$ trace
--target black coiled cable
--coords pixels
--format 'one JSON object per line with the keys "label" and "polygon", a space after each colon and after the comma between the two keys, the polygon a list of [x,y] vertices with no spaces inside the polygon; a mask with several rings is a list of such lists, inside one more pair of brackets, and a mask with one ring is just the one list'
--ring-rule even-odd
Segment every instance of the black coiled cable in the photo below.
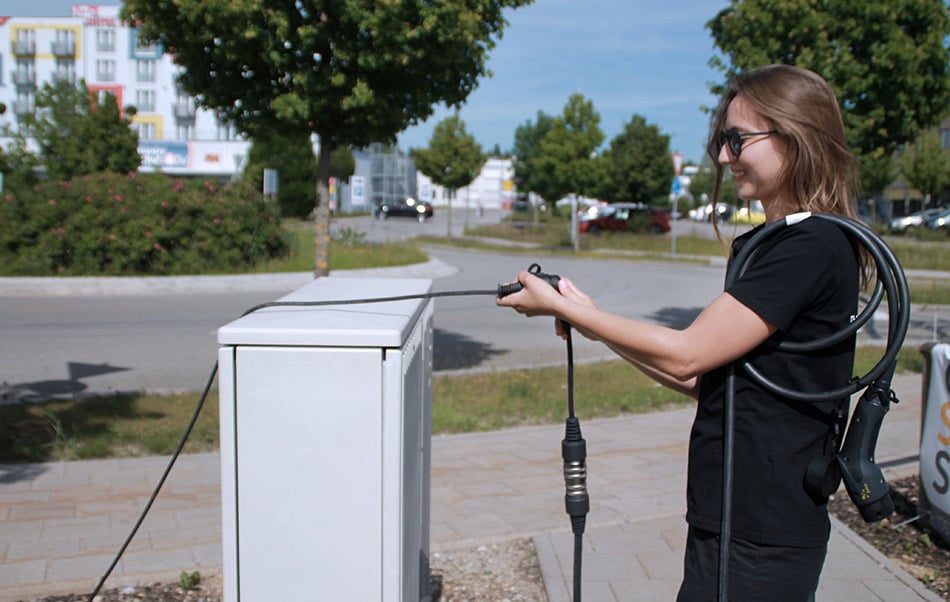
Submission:
{"label": "black coiled cable", "polygon": [[803,219],[816,218],[831,221],[862,246],[874,261],[877,283],[864,309],[848,326],[829,336],[806,342],[783,342],[776,347],[782,351],[803,353],[829,347],[853,335],[872,318],[886,293],[888,304],[888,328],[885,352],[875,366],[865,374],[834,390],[818,393],[797,391],[781,386],[766,378],[745,358],[727,365],[724,408],[722,498],[719,554],[718,601],[728,601],[728,568],[731,521],[734,452],[734,414],[735,368],[738,364],[751,379],[773,394],[795,401],[812,403],[849,396],[871,385],[883,376],[888,382],[907,331],[910,315],[910,297],[905,275],[894,253],[877,233],[860,222],[838,215],[804,213],[789,216],[765,226],[750,238],[731,261],[725,279],[726,289],[742,275],[754,259],[761,244],[781,230],[797,223]]}

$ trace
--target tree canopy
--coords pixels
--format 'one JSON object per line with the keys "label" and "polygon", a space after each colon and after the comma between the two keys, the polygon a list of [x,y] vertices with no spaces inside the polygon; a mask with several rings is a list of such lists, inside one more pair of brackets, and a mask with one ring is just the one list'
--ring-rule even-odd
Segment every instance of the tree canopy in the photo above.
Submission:
{"label": "tree canopy", "polygon": [[[444,187],[452,192],[473,182],[478,175],[485,162],[485,157],[480,146],[466,130],[464,123],[457,112],[435,125],[428,148],[412,150],[412,156],[417,168],[435,183]],[[451,204],[448,206],[448,236],[451,237]]]}
{"label": "tree canopy", "polygon": [[571,193],[580,194],[592,194],[600,182],[598,176],[603,171],[594,167],[595,163],[600,164],[596,154],[605,137],[599,126],[600,117],[592,102],[579,93],[571,94],[560,116],[552,119],[550,126],[537,143],[537,148],[528,154],[527,169],[531,172],[532,190],[547,200],[553,202]]}
{"label": "tree canopy", "polygon": [[295,125],[318,135],[320,142],[316,273],[323,276],[328,270],[329,225],[327,207],[330,153],[338,146],[364,147],[373,142],[394,142],[398,132],[432,115],[437,104],[459,107],[487,71],[487,58],[507,23],[502,11],[529,4],[532,0],[467,0],[463,2],[420,2],[413,0],[366,2],[299,0],[279,3],[244,0],[178,0],[174,2],[126,0],[121,16],[140,25],[139,35],[143,40],[161,43],[183,70],[178,80],[185,91],[196,97],[200,106],[215,110],[219,118],[249,134],[278,122]]}
{"label": "tree canopy", "polygon": [[937,123],[950,103],[950,51],[946,42],[950,33],[950,17],[944,0],[820,0],[809,2],[794,0],[732,0],[729,5],[707,23],[715,44],[724,55],[710,61],[728,76],[769,63],[793,64],[817,72],[829,81],[840,102],[851,146],[858,155],[878,158],[890,154],[901,145],[917,138],[919,132]]}
{"label": "tree canopy", "polygon": [[543,185],[540,176],[529,168],[533,159],[540,154],[540,142],[552,127],[554,117],[539,110],[535,122],[527,121],[516,129],[514,134],[513,161],[516,183],[519,190],[528,191],[539,191]]}
{"label": "tree canopy", "polygon": [[262,130],[253,138],[243,176],[257,190],[262,190],[265,169],[273,169],[277,171],[277,200],[282,217],[306,218],[315,208],[314,198],[316,193],[317,165],[309,133],[302,129],[290,129],[285,132]]}
{"label": "tree canopy", "polygon": [[142,162],[138,150],[138,136],[130,127],[129,119],[120,115],[115,95],[107,92],[101,99],[88,91],[84,83],[74,85],[66,81],[61,81],[54,85],[45,84],[36,97],[36,112],[26,116],[24,123],[26,133],[35,139],[39,150],[39,159],[52,179],[67,180],[75,176],[106,171],[125,174],[136,170]]}
{"label": "tree canopy", "polygon": [[617,201],[639,202],[652,205],[665,203],[669,193],[674,174],[674,169],[669,146],[669,136],[661,133],[658,126],[648,124],[644,116],[634,115],[621,133],[610,142],[610,151],[605,155],[609,166],[608,193],[604,195],[608,200]]}
{"label": "tree canopy", "polygon": [[925,200],[936,198],[942,191],[950,186],[950,156],[946,149],[942,148],[939,134],[935,128],[923,133],[915,144],[905,146],[904,153],[900,164],[901,173],[908,183],[925,195]]}

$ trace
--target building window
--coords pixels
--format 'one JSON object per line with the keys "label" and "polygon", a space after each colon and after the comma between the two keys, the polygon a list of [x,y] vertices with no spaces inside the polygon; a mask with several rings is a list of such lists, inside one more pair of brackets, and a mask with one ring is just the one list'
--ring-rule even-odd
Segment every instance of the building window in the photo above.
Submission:
{"label": "building window", "polygon": [[156,70],[155,61],[151,60],[136,60],[137,78],[137,82],[155,82]]}
{"label": "building window", "polygon": [[36,83],[35,62],[31,59],[17,58],[13,75],[14,84],[30,88],[34,87]]}
{"label": "building window", "polygon": [[76,85],[76,78],[75,65],[74,61],[67,59],[56,59],[55,68],[52,75],[53,81],[57,83],[62,82],[66,82],[72,85]]}
{"label": "building window", "polygon": [[177,126],[177,139],[182,140],[192,140],[194,137],[194,126],[190,124],[185,124],[179,123]]}
{"label": "building window", "polygon": [[56,29],[54,36],[54,41],[52,45],[52,51],[55,56],[60,57],[70,57],[75,56],[76,51],[75,36],[75,31],[70,29]]}
{"label": "building window", "polygon": [[32,115],[35,111],[35,99],[32,91],[27,90],[25,91],[18,91],[14,105],[14,113],[18,116]]}
{"label": "building window", "polygon": [[115,47],[116,33],[114,29],[104,29],[97,29],[97,50],[100,52],[106,52],[110,53],[115,51]]}
{"label": "building window", "polygon": [[36,34],[35,30],[29,29],[16,29],[16,39],[14,45],[14,51],[16,55],[33,56],[36,52]]}
{"label": "building window", "polygon": [[217,128],[217,141],[231,141],[237,139],[236,129],[233,125],[219,122]]}
{"label": "building window", "polygon": [[156,139],[156,127],[154,123],[142,122],[135,125],[138,134],[139,140],[152,140]]}
{"label": "building window", "polygon": [[161,54],[161,49],[159,45],[149,42],[143,41],[138,35],[138,30],[133,30],[133,56],[137,58],[147,58],[145,57],[158,58]]}
{"label": "building window", "polygon": [[115,81],[116,72],[114,60],[96,60],[96,77],[97,81],[109,81],[107,82]]}
{"label": "building window", "polygon": [[156,92],[152,90],[138,90],[136,93],[136,108],[142,112],[154,112],[156,104]]}

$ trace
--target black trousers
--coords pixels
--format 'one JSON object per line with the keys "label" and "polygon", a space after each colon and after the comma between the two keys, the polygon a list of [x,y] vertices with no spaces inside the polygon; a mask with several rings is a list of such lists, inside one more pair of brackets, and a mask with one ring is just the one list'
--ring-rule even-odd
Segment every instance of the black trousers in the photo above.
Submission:
{"label": "black trousers", "polygon": [[[808,548],[763,545],[732,537],[730,544],[727,593],[729,600],[747,602],[813,602],[827,550],[827,546]],[[689,527],[684,562],[684,578],[676,602],[707,602],[717,600],[719,568],[719,534]]]}

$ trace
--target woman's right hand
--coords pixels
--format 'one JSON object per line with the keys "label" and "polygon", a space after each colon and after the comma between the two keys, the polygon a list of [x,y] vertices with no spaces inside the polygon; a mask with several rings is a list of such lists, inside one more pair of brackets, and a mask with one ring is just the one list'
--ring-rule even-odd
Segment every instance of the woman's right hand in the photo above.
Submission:
{"label": "woman's right hand", "polygon": [[[571,280],[562,277],[558,283],[558,291],[564,299],[566,301],[580,305],[590,310],[596,310],[597,306],[590,297],[581,291]],[[555,321],[555,333],[562,338],[566,338],[567,334],[566,325],[567,323],[560,319]],[[572,324],[573,329],[589,339],[599,340],[584,329]]]}

